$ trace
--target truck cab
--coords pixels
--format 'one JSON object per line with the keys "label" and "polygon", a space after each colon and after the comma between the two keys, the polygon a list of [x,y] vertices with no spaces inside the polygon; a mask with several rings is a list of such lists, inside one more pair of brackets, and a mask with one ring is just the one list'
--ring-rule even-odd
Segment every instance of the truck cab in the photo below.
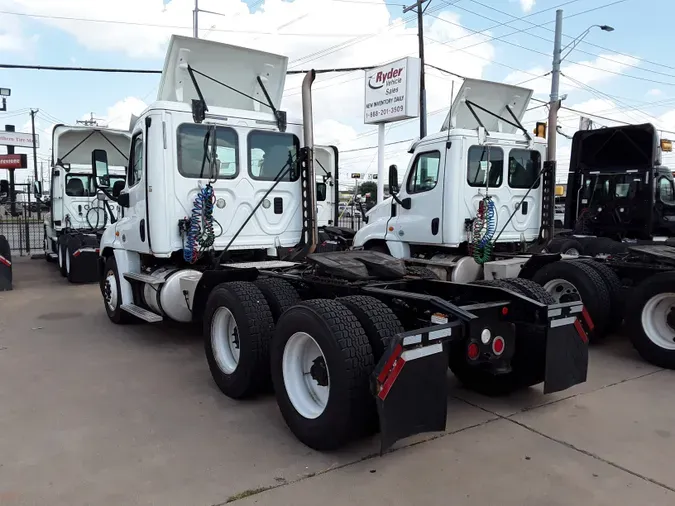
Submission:
{"label": "truck cab", "polygon": [[489,202],[489,220],[496,246],[537,240],[540,231],[542,190],[540,180],[546,146],[546,140],[531,136],[520,123],[532,94],[532,90],[498,83],[466,79],[440,131],[413,143],[410,148],[411,159],[399,185],[398,170],[394,165],[390,169],[390,185],[396,194],[375,206],[368,214],[368,224],[359,230],[354,241],[355,246],[388,252],[397,258],[466,255],[471,241],[472,225],[480,209]]}
{"label": "truck cab", "polygon": [[565,214],[565,226],[576,233],[616,239],[649,240],[659,237],[671,237],[675,235],[675,189],[671,170],[661,165],[661,152],[658,133],[652,124],[641,124],[577,132],[573,139],[570,169],[568,180],[568,196]]}

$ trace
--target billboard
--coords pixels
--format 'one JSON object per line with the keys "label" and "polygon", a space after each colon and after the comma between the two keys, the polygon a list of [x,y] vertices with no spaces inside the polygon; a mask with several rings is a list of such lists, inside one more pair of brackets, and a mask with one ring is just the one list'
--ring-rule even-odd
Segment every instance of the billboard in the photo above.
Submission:
{"label": "billboard", "polygon": [[[0,146],[12,146],[26,148],[33,148],[33,135],[29,133],[13,132],[4,131],[0,130]],[[36,148],[39,148],[39,136],[35,135]]]}
{"label": "billboard", "polygon": [[377,68],[366,71],[365,78],[365,94],[364,123],[368,124],[387,123],[419,116],[419,86],[421,65],[418,58],[408,57]]}

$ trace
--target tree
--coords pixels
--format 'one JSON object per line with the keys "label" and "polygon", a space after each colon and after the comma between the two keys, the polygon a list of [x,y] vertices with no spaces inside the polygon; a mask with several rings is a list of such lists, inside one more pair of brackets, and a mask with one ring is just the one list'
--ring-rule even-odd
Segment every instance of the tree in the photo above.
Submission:
{"label": "tree", "polygon": [[377,183],[372,181],[367,181],[362,183],[359,187],[359,195],[365,195],[366,193],[370,193],[372,202],[377,200]]}

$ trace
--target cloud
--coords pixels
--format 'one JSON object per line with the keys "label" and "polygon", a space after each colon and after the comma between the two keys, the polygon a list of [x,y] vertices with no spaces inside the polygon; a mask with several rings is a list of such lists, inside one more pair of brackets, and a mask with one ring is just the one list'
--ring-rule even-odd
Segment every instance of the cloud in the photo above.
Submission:
{"label": "cloud", "polygon": [[535,4],[535,0],[520,0],[520,4],[521,8],[524,12],[530,12],[533,8]]}
{"label": "cloud", "polygon": [[[612,55],[600,54],[597,58],[591,61],[582,61],[562,65],[561,72],[560,91],[564,92],[579,89],[583,89],[583,85],[590,85],[608,80],[623,72],[627,69],[640,63],[640,58],[624,55]],[[535,94],[546,95],[550,93],[551,80],[550,73],[551,69],[539,66],[525,71],[515,71],[506,76],[504,82],[511,84],[525,83],[522,85],[534,90]]]}
{"label": "cloud", "polygon": [[[20,53],[31,52],[35,50],[39,37],[38,35],[28,36],[24,33],[21,23],[15,20],[11,20],[14,22],[4,24],[0,29],[0,53]],[[0,16],[4,20],[8,20],[8,17]]]}
{"label": "cloud", "polygon": [[[104,124],[113,129],[129,130],[131,117],[132,115],[139,116],[147,106],[147,104],[137,97],[130,96],[119,101],[107,109],[107,112],[103,119]],[[89,119],[88,117],[82,119]]]}
{"label": "cloud", "polygon": [[660,89],[655,88],[647,91],[646,95],[650,97],[657,97],[663,95],[663,91]]}

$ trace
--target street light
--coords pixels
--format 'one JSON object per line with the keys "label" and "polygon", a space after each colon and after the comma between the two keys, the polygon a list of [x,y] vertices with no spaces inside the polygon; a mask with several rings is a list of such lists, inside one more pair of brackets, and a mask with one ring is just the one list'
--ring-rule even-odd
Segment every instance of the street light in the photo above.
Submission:
{"label": "street light", "polygon": [[[559,88],[561,63],[570,53],[585,37],[592,29],[596,27],[605,32],[611,32],[615,29],[608,25],[593,25],[588,28],[563,48],[562,47],[562,27],[563,11],[559,8],[556,12],[556,22],[553,54],[551,92],[549,106],[549,123],[548,127],[549,135],[547,151],[547,160],[554,161],[556,157],[556,148],[557,116],[560,105]],[[565,51],[567,52],[562,56]]]}
{"label": "street light", "polygon": [[574,39],[561,50],[561,53],[566,51],[569,47],[569,49],[565,55],[560,58],[560,62],[564,61],[564,60],[576,47],[585,37],[594,28],[598,28],[603,31],[608,32],[614,31],[614,28],[608,25],[596,25],[592,25]]}

